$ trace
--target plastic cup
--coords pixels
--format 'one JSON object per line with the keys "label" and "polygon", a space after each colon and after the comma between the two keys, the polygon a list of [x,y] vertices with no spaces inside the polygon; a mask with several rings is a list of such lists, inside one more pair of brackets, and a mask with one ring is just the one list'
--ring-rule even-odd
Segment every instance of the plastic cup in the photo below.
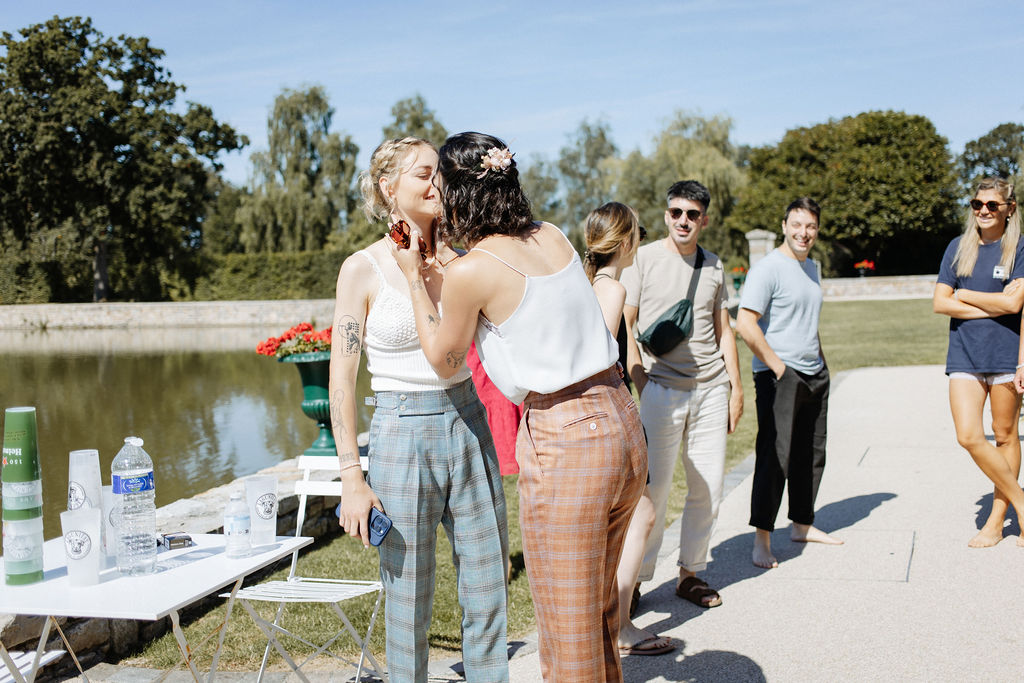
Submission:
{"label": "plastic cup", "polygon": [[27,406],[7,408],[5,412],[3,439],[2,493],[3,521],[19,521],[33,519],[42,516],[42,491],[37,436],[36,408]]}
{"label": "plastic cup", "polygon": [[116,558],[117,528],[119,521],[118,501],[113,493],[112,486],[107,485],[101,488],[104,550],[108,558]]}
{"label": "plastic cup", "polygon": [[105,558],[102,545],[101,529],[102,529],[101,510],[96,508],[80,508],[60,513],[69,582],[71,586],[84,586],[93,585],[99,582],[99,574]]}
{"label": "plastic cup", "polygon": [[252,547],[271,544],[275,542],[277,534],[277,514],[278,510],[277,489],[277,477],[273,475],[259,475],[247,478],[245,482],[247,503],[249,508],[251,524],[250,538]]}
{"label": "plastic cup", "polygon": [[68,510],[74,510],[84,507],[102,509],[100,464],[98,450],[94,449],[72,450],[69,457]]}

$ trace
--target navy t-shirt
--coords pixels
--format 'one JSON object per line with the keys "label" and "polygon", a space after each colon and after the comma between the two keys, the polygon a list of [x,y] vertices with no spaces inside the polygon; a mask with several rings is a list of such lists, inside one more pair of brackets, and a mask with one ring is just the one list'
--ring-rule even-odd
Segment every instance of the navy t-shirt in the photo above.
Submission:
{"label": "navy t-shirt", "polygon": [[[946,374],[954,372],[985,373],[1014,373],[1016,364],[1020,337],[1021,313],[969,320],[951,318],[946,368]],[[967,289],[982,292],[1000,292],[1012,280],[1024,277],[1024,239],[1019,240],[1012,272],[1005,274],[999,266],[1001,255],[1001,242],[979,245],[977,262],[971,276],[963,277],[956,275],[953,260],[961,237],[956,237],[948,246],[943,256],[937,281],[956,289]]]}

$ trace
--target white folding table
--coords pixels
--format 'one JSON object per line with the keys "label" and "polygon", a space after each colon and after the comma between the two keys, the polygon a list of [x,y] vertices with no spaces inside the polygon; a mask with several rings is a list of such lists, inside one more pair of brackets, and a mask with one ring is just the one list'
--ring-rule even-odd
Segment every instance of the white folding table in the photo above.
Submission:
{"label": "white folding table", "polygon": [[[225,619],[215,631],[204,638],[195,648],[214,635],[219,636],[207,680],[213,679],[237,592],[246,576],[289,555],[295,550],[311,543],[313,539],[308,537],[279,536],[273,544],[256,547],[248,558],[230,559],[224,555],[224,536],[219,534],[192,534],[194,546],[158,552],[156,573],[142,576],[121,576],[114,567],[102,570],[97,586],[72,587],[68,583],[63,538],[52,539],[44,544],[44,580],[28,586],[0,586],[0,613],[47,616],[35,654],[25,674],[0,642],[0,654],[13,680],[19,683],[32,683],[38,670],[51,626],[56,627],[76,665],[82,670],[55,617],[111,618],[155,621],[169,615],[182,658],[197,681],[202,679],[193,660],[194,648],[188,644],[179,623],[179,610],[232,583]],[[0,556],[0,578],[3,573],[3,560]]]}

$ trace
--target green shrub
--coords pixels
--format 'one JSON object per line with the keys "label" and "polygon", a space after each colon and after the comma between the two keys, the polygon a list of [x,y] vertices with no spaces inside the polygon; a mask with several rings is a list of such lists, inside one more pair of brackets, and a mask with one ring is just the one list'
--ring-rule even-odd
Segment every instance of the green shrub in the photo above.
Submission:
{"label": "green shrub", "polygon": [[190,299],[197,300],[268,300],[333,298],[339,269],[348,253],[340,251],[323,251],[319,252],[232,254],[210,257],[206,274],[198,278]]}

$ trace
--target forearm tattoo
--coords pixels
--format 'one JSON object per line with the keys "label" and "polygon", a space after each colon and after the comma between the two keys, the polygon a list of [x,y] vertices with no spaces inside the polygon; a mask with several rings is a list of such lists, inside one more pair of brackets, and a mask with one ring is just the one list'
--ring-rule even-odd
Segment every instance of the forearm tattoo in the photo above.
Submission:
{"label": "forearm tattoo", "polygon": [[344,389],[336,389],[332,394],[330,400],[330,415],[333,429],[337,431],[343,437],[346,432],[343,419],[343,402],[345,395]]}
{"label": "forearm tattoo", "polygon": [[422,278],[418,278],[410,284],[410,291],[415,291],[424,290],[425,288]]}
{"label": "forearm tattoo", "polygon": [[467,354],[467,351],[459,352],[450,351],[446,355],[446,362],[449,367],[456,369],[461,366]]}
{"label": "forearm tattoo", "polygon": [[428,325],[431,330],[435,331],[439,328],[440,320],[436,316],[432,314],[428,314],[428,320],[427,318]]}
{"label": "forearm tattoo", "polygon": [[359,462],[359,458],[353,451],[348,451],[339,454],[339,461],[341,465],[344,465],[353,462]]}
{"label": "forearm tattoo", "polygon": [[351,315],[341,315],[335,322],[335,333],[341,338],[341,351],[343,355],[354,355],[360,353],[361,343],[361,326]]}

